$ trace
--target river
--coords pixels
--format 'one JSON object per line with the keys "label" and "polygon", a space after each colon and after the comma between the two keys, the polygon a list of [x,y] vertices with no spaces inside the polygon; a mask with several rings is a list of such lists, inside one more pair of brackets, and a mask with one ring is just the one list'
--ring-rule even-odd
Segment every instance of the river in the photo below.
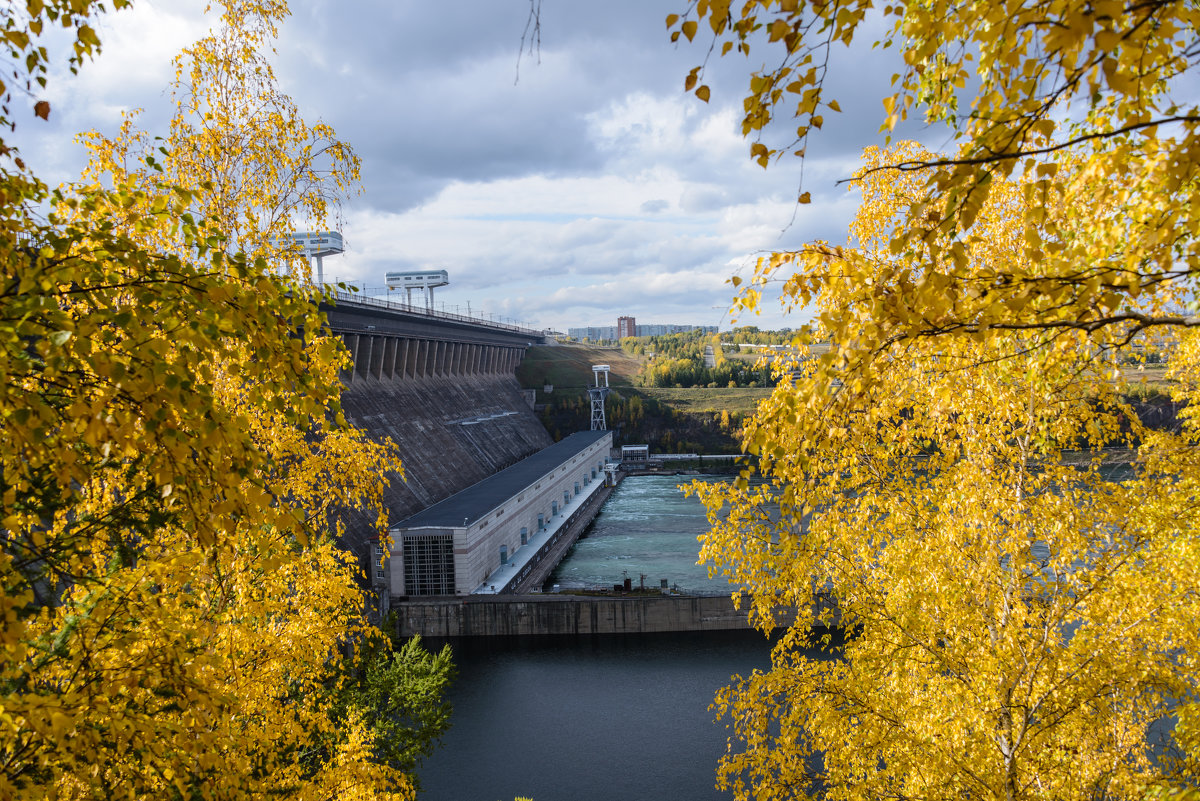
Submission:
{"label": "river", "polygon": [[704,507],[696,497],[686,497],[676,488],[697,478],[706,481],[728,481],[728,476],[637,476],[623,480],[589,527],[547,582],[547,591],[556,583],[563,589],[612,586],[629,577],[636,588],[644,581],[647,587],[658,588],[662,580],[688,594],[726,595],[731,591],[724,579],[708,579],[707,567],[696,565],[699,547],[697,537],[708,529]]}
{"label": "river", "polygon": [[[509,801],[521,794],[539,801],[603,801],[658,798],[720,801],[732,796],[715,790],[715,766],[726,749],[726,721],[716,722],[709,708],[716,691],[735,675],[769,667],[769,641],[757,632],[710,632],[685,634],[567,638],[487,638],[453,643],[459,676],[449,696],[454,708],[452,727],[439,751],[419,770],[426,801]],[[705,568],[697,566],[698,535],[708,528],[703,508],[695,498],[685,498],[675,487],[690,477],[650,476],[625,479],[548,583],[569,587],[620,584],[625,577],[657,587],[662,579],[688,592],[714,594],[729,592],[723,581],[709,579]]]}
{"label": "river", "polygon": [[[732,795],[715,790],[715,768],[730,736],[724,721],[714,722],[709,706],[717,689],[729,683],[731,676],[769,667],[769,642],[756,632],[713,632],[686,634],[568,638],[483,638],[453,644],[460,675],[449,696],[455,708],[445,745],[420,770],[427,801],[509,801],[521,794],[539,801],[602,801],[654,798],[727,801]],[[702,505],[675,489],[686,477],[654,476],[626,478],[548,582],[563,588],[618,584],[626,577],[656,587],[662,578],[688,592],[712,594],[729,592],[720,580],[708,579],[706,569],[697,565],[698,535],[708,528]],[[1131,470],[1125,465],[1105,469],[1109,478],[1124,478]]]}
{"label": "river", "polygon": [[616,799],[674,799],[726,801],[733,796],[715,790],[715,766],[726,748],[727,729],[708,708],[717,689],[728,683],[731,676],[769,667],[769,642],[757,632],[711,632],[699,634],[615,635],[582,638],[480,639],[454,645],[459,676],[449,698],[453,704],[452,727],[438,752],[418,771],[424,788],[420,798],[430,801],[510,801],[520,794],[538,801],[612,801]]}

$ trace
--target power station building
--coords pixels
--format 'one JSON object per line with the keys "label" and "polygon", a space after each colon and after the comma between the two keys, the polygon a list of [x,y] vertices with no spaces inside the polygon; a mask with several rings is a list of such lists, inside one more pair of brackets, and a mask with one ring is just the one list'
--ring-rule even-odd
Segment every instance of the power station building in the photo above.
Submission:
{"label": "power station building", "polygon": [[502,592],[523,575],[521,567],[547,549],[571,514],[605,484],[604,467],[612,446],[612,431],[594,430],[574,434],[408,518],[391,529],[392,543],[386,570],[392,596],[466,595],[478,592]]}

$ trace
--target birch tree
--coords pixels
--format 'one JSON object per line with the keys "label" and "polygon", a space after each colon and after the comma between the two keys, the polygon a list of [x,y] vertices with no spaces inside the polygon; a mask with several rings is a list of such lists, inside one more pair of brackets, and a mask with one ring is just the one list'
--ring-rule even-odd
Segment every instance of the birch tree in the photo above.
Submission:
{"label": "birch tree", "polygon": [[[713,530],[703,538],[702,558],[745,588],[753,620],[768,628],[779,605],[811,609],[830,596],[838,609],[815,621],[803,616],[775,648],[771,668],[721,692],[717,708],[731,716],[742,747],[721,762],[721,782],[747,798],[793,798],[816,792],[827,798],[1125,798],[1185,780],[1197,768],[1193,742],[1200,559],[1193,487],[1200,472],[1191,421],[1180,435],[1145,429],[1124,397],[1126,379],[1109,355],[1125,347],[1127,333],[1114,327],[1095,332],[1040,330],[915,339],[851,367],[835,349],[811,361],[785,360],[776,369],[799,377],[777,389],[746,427],[745,444],[770,482],[696,486],[712,512]],[[916,173],[898,182],[873,167],[928,155],[909,145],[896,152],[870,154],[859,187],[864,198],[852,232],[855,264],[874,266],[875,280],[834,272],[806,276],[821,285],[813,300],[821,320],[851,318],[868,339],[878,302],[899,281],[918,280],[924,265],[898,261],[887,248],[889,227],[922,185]],[[1020,264],[1023,240],[1015,226],[1026,200],[1021,181],[995,185],[965,255],[977,271]],[[1150,725],[1174,711],[1181,721],[1169,758],[1153,758],[1163,744]],[[1108,447],[1138,448],[1133,464],[1119,469],[1104,463]],[[845,642],[819,639],[812,624],[847,630]]]}
{"label": "birch tree", "polygon": [[[435,728],[444,726],[444,708],[426,703],[444,688],[449,665],[407,648],[369,681],[367,695],[348,653],[367,640],[356,560],[337,547],[329,513],[339,504],[381,513],[382,474],[401,469],[393,448],[369,442],[340,418],[337,372],[345,356],[327,336],[312,292],[267,264],[263,239],[295,219],[281,213],[264,226],[256,197],[215,206],[204,174],[168,167],[168,153],[144,162],[101,165],[104,183],[48,190],[9,149],[3,149],[0,256],[7,267],[0,297],[0,545],[0,614],[0,798],[177,797],[412,798],[412,770],[429,730],[402,751],[379,740],[378,715],[418,716]],[[7,38],[13,74],[32,76],[51,56],[37,43],[44,25],[69,23],[77,30],[76,61],[99,47],[90,24],[103,4],[47,2],[8,7]],[[423,704],[409,709],[395,700],[383,710],[375,697],[388,675],[399,677]],[[281,6],[269,6],[262,19],[281,19]]]}
{"label": "birch tree", "polygon": [[105,184],[115,180],[134,182],[153,196],[174,186],[203,187],[192,212],[216,225],[227,239],[226,249],[271,258],[304,280],[312,280],[305,260],[288,257],[287,236],[299,228],[322,230],[338,225],[341,202],[357,191],[361,163],[353,148],[326,122],[308,123],[288,94],[280,91],[270,59],[279,27],[289,14],[286,1],[230,0],[221,4],[218,25],[175,58],[171,95],[174,110],[168,130],[159,134],[139,128],[140,112],[128,113],[119,131],[112,137],[93,131],[80,137],[92,156],[85,177]]}
{"label": "birch tree", "polygon": [[[1138,298],[1169,283],[1185,296],[1194,291],[1200,264],[1200,188],[1196,142],[1200,113],[1195,96],[1200,17],[1194,4],[1180,0],[1139,3],[1032,0],[1006,3],[954,0],[879,5],[870,0],[831,3],[784,0],[703,0],[666,19],[673,39],[709,39],[712,52],[723,55],[735,52],[764,65],[750,74],[742,124],[753,158],[764,167],[791,154],[804,158],[807,144],[840,107],[825,86],[832,49],[860,45],[866,23],[882,24],[881,47],[901,50],[904,68],[892,78],[894,90],[881,101],[880,132],[886,134],[910,115],[948,127],[953,145],[944,152],[879,166],[890,174],[919,171],[923,186],[888,233],[889,252],[908,261],[919,261],[940,277],[906,289],[906,315],[885,306],[875,318],[882,329],[865,348],[886,347],[893,339],[990,328],[1071,327],[1087,330],[1128,322],[1138,327],[1197,325],[1196,317],[1178,312],[1151,316],[1136,308]],[[1019,222],[1025,256],[1022,271],[1011,274],[1000,264],[991,276],[977,276],[955,243],[968,234],[994,186],[1009,177],[1021,177],[1031,195]],[[1094,202],[1110,210],[1064,236],[1048,209],[1052,205],[1083,213]],[[707,101],[703,64],[686,76],[685,87]],[[752,283],[781,279],[779,260],[764,259]],[[818,261],[828,255],[817,245],[804,255]],[[1028,302],[1036,297],[1052,299],[1049,307]],[[798,202],[809,203],[812,195],[802,188]]]}
{"label": "birch tree", "polygon": [[[1125,798],[1192,787],[1197,774],[1196,635],[1197,564],[1195,304],[1200,206],[1194,87],[1200,17],[1190,3],[946,2],[898,4],[701,1],[666,21],[675,38],[708,40],[718,57],[735,51],[767,66],[751,73],[742,128],[754,159],[765,167],[791,153],[801,158],[829,115],[841,109],[825,87],[830,49],[859,42],[866,23],[884,22],[882,46],[899,48],[905,60],[878,118],[884,135],[909,114],[949,127],[952,143],[939,154],[905,143],[887,151],[869,150],[851,186],[862,202],[846,242],[813,242],[802,250],[763,257],[749,281],[736,279],[735,311],[756,310],[768,285],[778,285],[784,307],[814,315],[796,347],[827,338],[828,354],[778,364],[785,381],[746,426],[744,448],[758,456],[765,485],[744,478],[727,491],[699,487],[714,521],[700,552],[715,570],[744,585],[752,619],[767,628],[777,607],[835,599],[846,642],[821,641],[805,620],[788,630],[774,651],[772,668],[722,691],[716,708],[732,717],[735,736],[718,776],[742,798],[951,798]],[[1186,406],[1179,432],[1147,430],[1128,400],[1132,381],[1118,366],[1156,348],[1169,353],[1173,400]],[[703,101],[712,97],[701,65],[684,82]],[[1104,463],[1115,446],[1127,449],[1130,464],[1118,470]]]}

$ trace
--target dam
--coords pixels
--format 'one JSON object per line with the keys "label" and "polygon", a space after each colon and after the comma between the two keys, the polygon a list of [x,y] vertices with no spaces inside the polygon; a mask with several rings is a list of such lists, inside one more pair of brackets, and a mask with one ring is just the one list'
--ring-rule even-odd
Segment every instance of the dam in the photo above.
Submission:
{"label": "dam", "polygon": [[[393,611],[399,633],[444,637],[649,633],[747,629],[746,615],[723,593],[705,598],[653,593],[648,596],[595,598],[538,594],[543,583],[612,492],[612,433],[602,430],[576,432],[555,444],[534,413],[532,392],[521,390],[514,373],[529,346],[547,342],[541,332],[472,320],[351,296],[326,309],[329,328],[344,341],[353,361],[343,372],[342,408],[347,420],[374,438],[391,440],[400,450],[406,476],[392,476],[384,497],[391,543],[386,549],[377,541],[371,521],[349,509],[343,544],[358,556],[376,601],[371,616],[378,622]],[[789,626],[796,613],[784,610],[776,625]]]}
{"label": "dam", "polygon": [[398,598],[505,594],[538,586],[605,498],[612,434],[607,431],[578,432],[555,444],[533,411],[533,392],[521,390],[514,373],[529,346],[546,343],[543,333],[339,292],[335,303],[323,307],[330,331],[342,339],[353,360],[342,372],[342,409],[347,421],[375,439],[389,441],[398,446],[406,475],[391,475],[384,499],[392,543],[386,550],[375,538],[373,522],[355,510],[346,510],[344,544],[358,557],[377,600],[376,615],[383,615]]}

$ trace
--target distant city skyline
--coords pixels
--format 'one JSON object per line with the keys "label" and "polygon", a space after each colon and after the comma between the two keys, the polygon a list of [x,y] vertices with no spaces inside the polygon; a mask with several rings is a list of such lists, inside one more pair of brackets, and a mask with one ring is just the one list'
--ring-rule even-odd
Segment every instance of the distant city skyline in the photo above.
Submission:
{"label": "distant city skyline", "polygon": [[[677,333],[685,333],[695,331],[700,331],[704,333],[715,333],[719,332],[719,326],[714,325],[666,324],[637,324],[635,328],[635,333],[631,336],[659,336]],[[585,326],[585,327],[569,327],[566,332],[567,336],[575,339],[602,340],[616,340],[622,338],[618,330],[618,326]]]}

